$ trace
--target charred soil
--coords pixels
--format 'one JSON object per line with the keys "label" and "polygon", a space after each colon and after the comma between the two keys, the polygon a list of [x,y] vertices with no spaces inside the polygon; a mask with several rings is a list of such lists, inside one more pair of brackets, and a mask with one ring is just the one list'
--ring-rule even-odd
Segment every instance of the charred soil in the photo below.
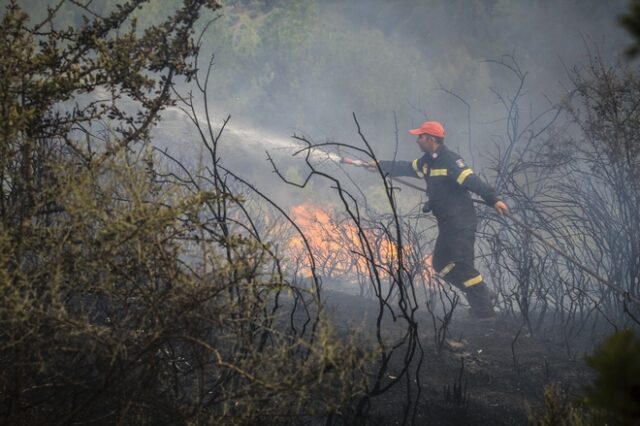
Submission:
{"label": "charred soil", "polygon": [[[511,318],[499,314],[490,320],[478,320],[469,316],[465,306],[457,306],[443,338],[437,338],[437,327],[441,322],[430,314],[423,306],[414,313],[419,343],[410,360],[406,357],[407,351],[400,349],[390,359],[385,370],[383,384],[393,384],[385,391],[371,399],[366,424],[387,425],[407,423],[437,425],[521,425],[527,423],[527,405],[535,410],[541,406],[545,385],[555,384],[566,390],[568,394],[577,394],[590,379],[591,373],[583,360],[584,354],[596,343],[588,339],[565,339],[558,331],[546,330],[542,327],[532,333],[520,318]],[[370,299],[338,293],[325,292],[327,310],[342,332],[348,333],[355,328],[374,335],[379,324],[386,341],[390,343],[400,340],[406,332],[407,321],[386,311],[378,324],[379,303]]]}

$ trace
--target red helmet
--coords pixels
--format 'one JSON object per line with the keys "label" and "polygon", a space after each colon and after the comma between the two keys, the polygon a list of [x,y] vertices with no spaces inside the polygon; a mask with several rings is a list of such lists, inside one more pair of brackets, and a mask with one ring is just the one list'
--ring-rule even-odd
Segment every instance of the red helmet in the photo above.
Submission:
{"label": "red helmet", "polygon": [[415,135],[427,134],[433,136],[442,138],[446,135],[445,130],[442,124],[436,121],[427,121],[423,123],[419,128],[409,130],[409,133]]}

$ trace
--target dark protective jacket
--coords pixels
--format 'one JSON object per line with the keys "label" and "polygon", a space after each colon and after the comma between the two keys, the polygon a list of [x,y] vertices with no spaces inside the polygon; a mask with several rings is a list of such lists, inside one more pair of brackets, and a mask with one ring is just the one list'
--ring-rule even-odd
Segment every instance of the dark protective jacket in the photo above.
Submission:
{"label": "dark protective jacket", "polygon": [[391,176],[408,176],[420,178],[424,178],[427,184],[427,194],[431,209],[441,227],[460,229],[475,229],[477,224],[476,214],[469,191],[476,193],[489,205],[493,206],[498,199],[494,189],[475,174],[458,154],[448,149],[445,145],[441,145],[437,152],[433,154],[425,153],[422,157],[412,161],[380,161],[379,165],[383,171]]}

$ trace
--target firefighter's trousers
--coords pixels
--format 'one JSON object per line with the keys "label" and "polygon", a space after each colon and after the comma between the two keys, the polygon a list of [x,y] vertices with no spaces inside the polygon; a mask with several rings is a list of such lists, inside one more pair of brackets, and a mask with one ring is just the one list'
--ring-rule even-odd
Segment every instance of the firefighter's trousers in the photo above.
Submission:
{"label": "firefighter's trousers", "polygon": [[475,227],[459,227],[438,223],[438,234],[432,260],[433,267],[437,271],[439,276],[458,288],[464,291],[472,310],[480,315],[493,313],[493,305],[489,291],[481,275],[474,267],[474,259]]}

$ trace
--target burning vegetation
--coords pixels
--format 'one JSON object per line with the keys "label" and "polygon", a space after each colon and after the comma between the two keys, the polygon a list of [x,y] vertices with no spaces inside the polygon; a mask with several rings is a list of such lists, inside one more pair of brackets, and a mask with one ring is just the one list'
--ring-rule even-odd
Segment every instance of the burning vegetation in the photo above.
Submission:
{"label": "burning vegetation", "polygon": [[[387,280],[394,274],[391,270],[398,260],[398,251],[396,243],[379,227],[360,227],[348,218],[339,219],[332,210],[308,202],[291,208],[291,218],[299,227],[309,247],[307,247],[301,235],[294,235],[287,243],[286,258],[297,261],[301,268],[300,272],[307,276],[311,276],[311,265],[309,261],[309,248],[313,256],[315,271],[323,280],[332,282],[332,286],[339,285],[343,291],[352,292],[357,288],[361,296],[367,291],[369,279],[369,268],[376,268],[381,279]],[[416,274],[422,285],[429,285],[434,273],[429,254],[416,264]],[[361,245],[361,236],[363,241],[371,242],[374,249],[371,253],[372,259],[366,253],[366,248]],[[406,256],[414,257],[418,254],[409,246],[404,246],[403,250]]]}

